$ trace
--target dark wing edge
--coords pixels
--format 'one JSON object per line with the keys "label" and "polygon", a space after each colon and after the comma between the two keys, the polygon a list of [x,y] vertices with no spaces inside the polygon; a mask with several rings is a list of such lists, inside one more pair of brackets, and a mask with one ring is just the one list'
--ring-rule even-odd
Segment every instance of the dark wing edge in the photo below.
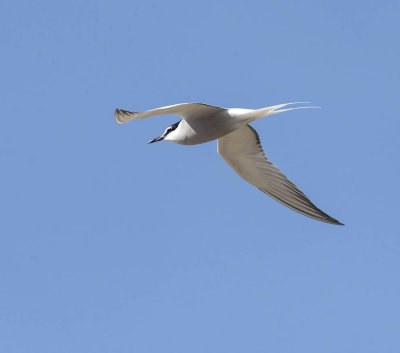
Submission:
{"label": "dark wing edge", "polygon": [[[282,173],[278,167],[268,160],[266,156],[265,157],[268,161],[274,168],[278,172],[283,176],[287,184],[286,186],[290,189],[292,196],[295,196],[305,207],[310,208],[318,213],[321,216],[317,216],[306,212],[287,202],[283,200],[271,191],[267,191],[262,188],[255,186],[260,190],[284,205],[297,212],[314,219],[327,223],[344,226],[344,224],[332,217],[327,214],[315,205],[297,186]],[[251,129],[255,137],[256,142],[261,152],[265,155],[261,142],[260,138],[256,130],[250,125],[247,126]]]}
{"label": "dark wing edge", "polygon": [[221,156],[232,168],[240,177],[279,202],[297,212],[320,221],[337,225],[344,225],[327,214],[314,205],[304,193],[279,170],[279,168],[269,161],[263,150],[259,136],[255,129],[249,125],[247,125],[225,136],[218,140],[218,151]]}
{"label": "dark wing edge", "polygon": [[115,111],[115,114],[114,114],[116,122],[120,124],[126,123],[130,121],[135,119],[135,115],[137,115],[140,113],[136,112],[131,112],[126,110],[118,109],[118,107]]}

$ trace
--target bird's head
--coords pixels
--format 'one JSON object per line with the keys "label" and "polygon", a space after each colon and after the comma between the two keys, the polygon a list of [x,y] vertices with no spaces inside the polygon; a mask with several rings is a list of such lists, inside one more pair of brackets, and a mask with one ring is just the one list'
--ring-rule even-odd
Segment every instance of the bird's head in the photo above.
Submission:
{"label": "bird's head", "polygon": [[148,142],[149,144],[152,143],[164,140],[169,141],[174,141],[174,132],[177,128],[180,122],[180,121],[168,127],[160,137],[155,138]]}

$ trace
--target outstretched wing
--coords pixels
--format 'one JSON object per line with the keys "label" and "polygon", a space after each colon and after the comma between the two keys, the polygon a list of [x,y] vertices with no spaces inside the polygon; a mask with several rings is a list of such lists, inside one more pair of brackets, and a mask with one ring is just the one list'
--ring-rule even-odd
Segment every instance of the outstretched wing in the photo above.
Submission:
{"label": "outstretched wing", "polygon": [[225,110],[225,108],[218,107],[205,104],[201,103],[183,103],[174,105],[162,107],[147,111],[143,112],[130,112],[125,110],[119,109],[115,109],[115,120],[119,123],[125,123],[129,122],[133,120],[147,118],[152,116],[172,114],[177,115],[187,121],[191,120],[196,119],[205,115],[211,115]]}
{"label": "outstretched wing", "polygon": [[235,171],[239,176],[286,206],[300,213],[323,222],[342,225],[339,221],[331,217],[315,206],[301,190],[294,184],[273,164],[269,161],[265,155],[258,135],[255,129],[248,125],[245,126],[223,137],[218,139],[218,152],[221,156]]}

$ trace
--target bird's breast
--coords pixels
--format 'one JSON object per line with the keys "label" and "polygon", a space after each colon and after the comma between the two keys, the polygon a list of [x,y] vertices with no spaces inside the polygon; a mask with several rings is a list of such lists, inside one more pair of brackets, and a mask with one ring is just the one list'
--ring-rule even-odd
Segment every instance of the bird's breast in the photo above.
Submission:
{"label": "bird's breast", "polygon": [[192,145],[199,144],[211,141],[219,138],[226,135],[240,127],[237,123],[232,117],[227,114],[216,114],[201,120],[201,118],[191,122],[182,121],[180,128],[182,129],[182,138],[180,141],[176,141],[177,143],[185,145]]}

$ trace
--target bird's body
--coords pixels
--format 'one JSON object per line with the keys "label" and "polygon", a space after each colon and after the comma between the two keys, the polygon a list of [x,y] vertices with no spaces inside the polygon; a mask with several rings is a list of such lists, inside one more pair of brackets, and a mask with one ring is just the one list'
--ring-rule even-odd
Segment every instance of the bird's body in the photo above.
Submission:
{"label": "bird's body", "polygon": [[319,209],[274,165],[265,156],[258,134],[249,124],[249,123],[262,117],[294,109],[309,108],[310,106],[280,109],[292,103],[277,105],[256,110],[236,108],[223,108],[200,103],[184,103],[159,108],[139,113],[116,109],[115,118],[118,123],[125,123],[133,120],[146,118],[151,116],[172,114],[180,116],[182,120],[167,128],[162,136],[152,140],[148,143],[164,140],[184,145],[196,145],[218,139],[218,152],[221,156],[235,171],[242,178],[285,205],[300,213],[324,222],[335,224],[342,224]]}
{"label": "bird's body", "polygon": [[177,128],[167,140],[176,143],[184,145],[193,145],[205,143],[222,137],[232,132],[241,126],[243,123],[236,121],[234,117],[230,114],[229,110],[224,110],[226,111],[217,112],[209,116],[205,119],[199,119],[199,121],[193,121],[187,122],[186,120],[182,120],[179,124]]}

